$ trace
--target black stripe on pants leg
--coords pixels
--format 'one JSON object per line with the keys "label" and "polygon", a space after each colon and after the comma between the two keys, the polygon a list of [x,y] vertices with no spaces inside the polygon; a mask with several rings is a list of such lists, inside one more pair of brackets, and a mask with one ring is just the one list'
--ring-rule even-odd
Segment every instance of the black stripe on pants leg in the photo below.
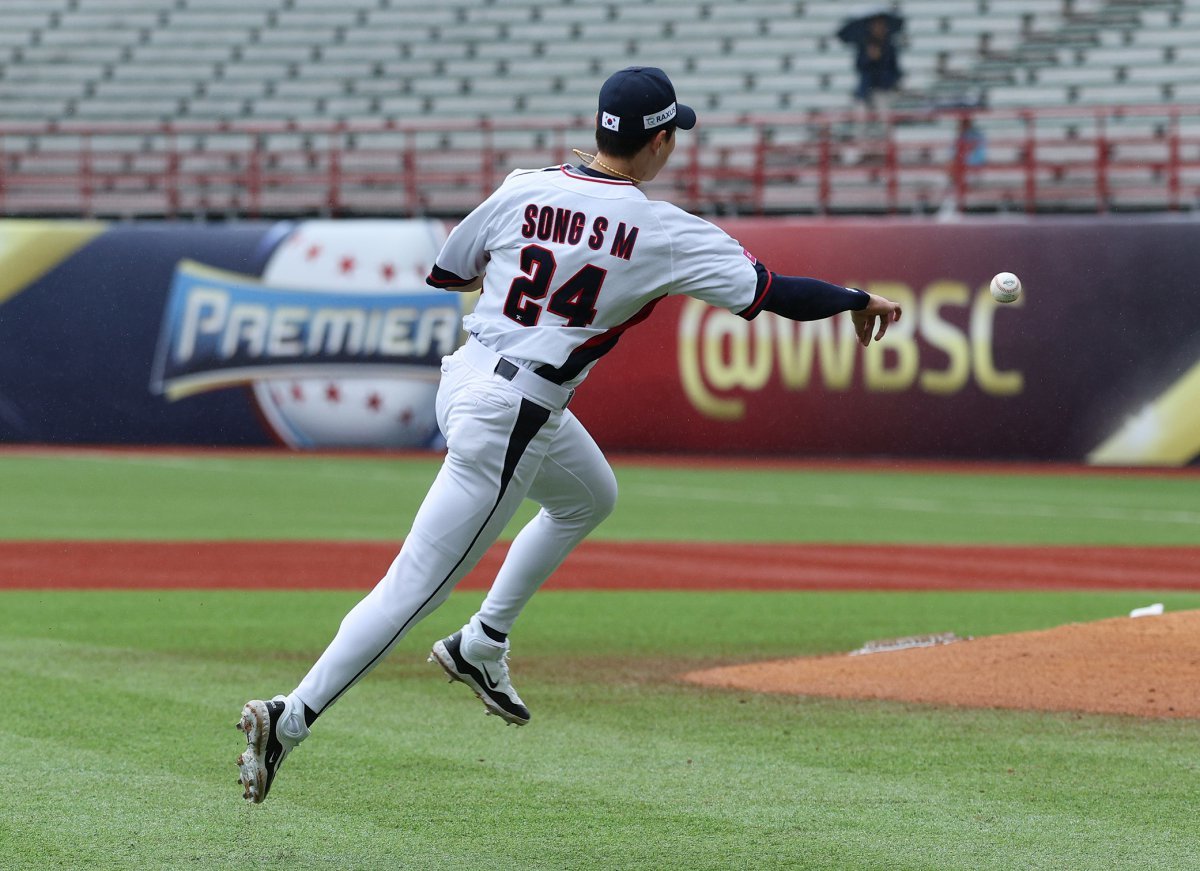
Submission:
{"label": "black stripe on pants leg", "polygon": [[343,694],[390,649],[429,603],[437,595],[459,568],[473,548],[497,510],[520,460],[532,440],[549,419],[551,411],[526,399],[522,399],[517,418],[509,438],[496,499],[488,515],[456,563],[428,597],[405,622],[379,653],[374,656],[344,687],[331,697],[322,709],[322,713]]}
{"label": "black stripe on pants leg", "polygon": [[551,412],[539,405],[523,398],[515,425],[509,441],[500,483],[500,491],[496,501],[498,505],[515,471],[517,465],[530,443],[547,421]]}

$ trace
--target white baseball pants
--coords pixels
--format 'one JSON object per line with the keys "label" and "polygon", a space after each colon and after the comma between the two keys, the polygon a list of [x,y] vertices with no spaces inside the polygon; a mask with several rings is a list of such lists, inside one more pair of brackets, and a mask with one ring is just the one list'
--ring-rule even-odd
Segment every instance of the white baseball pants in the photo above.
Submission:
{"label": "white baseball pants", "polygon": [[608,463],[586,429],[565,406],[570,393],[526,369],[513,367],[473,338],[443,362],[436,412],[448,445],[446,459],[415,518],[398,556],[377,586],[346,615],[334,639],[293,693],[319,714],[372,669],[416,623],[437,608],[491,546],[527,496],[542,505],[540,512],[520,531],[478,613],[484,624],[503,632],[509,631],[529,599],[576,545],[612,511],[616,498],[616,480]]}

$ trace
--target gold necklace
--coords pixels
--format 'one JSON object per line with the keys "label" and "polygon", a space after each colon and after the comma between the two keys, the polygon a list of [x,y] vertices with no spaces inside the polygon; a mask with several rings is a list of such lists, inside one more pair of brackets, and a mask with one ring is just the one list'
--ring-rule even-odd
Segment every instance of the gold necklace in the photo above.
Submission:
{"label": "gold necklace", "polygon": [[599,167],[610,174],[630,181],[636,185],[643,183],[643,180],[624,173],[608,165],[599,159],[596,155],[587,153],[579,149],[572,149],[573,153],[582,160],[586,161]]}

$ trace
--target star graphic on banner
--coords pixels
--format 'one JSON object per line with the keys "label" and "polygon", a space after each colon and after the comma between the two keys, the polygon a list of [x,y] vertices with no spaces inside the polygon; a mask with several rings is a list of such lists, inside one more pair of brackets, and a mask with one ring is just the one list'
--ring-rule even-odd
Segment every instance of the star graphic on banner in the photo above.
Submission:
{"label": "star graphic on banner", "polygon": [[337,383],[330,383],[325,390],[327,400],[332,403],[336,403],[340,402],[341,396]]}
{"label": "star graphic on banner", "polygon": [[375,412],[380,411],[382,403],[381,396],[376,392],[372,392],[366,400],[366,404],[369,409]]}

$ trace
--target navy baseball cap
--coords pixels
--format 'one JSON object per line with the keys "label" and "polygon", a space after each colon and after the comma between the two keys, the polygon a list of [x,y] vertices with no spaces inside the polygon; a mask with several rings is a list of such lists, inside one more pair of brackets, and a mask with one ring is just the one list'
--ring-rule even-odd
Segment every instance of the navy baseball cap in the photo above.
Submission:
{"label": "navy baseball cap", "polygon": [[664,71],[658,68],[633,66],[623,69],[611,75],[602,86],[599,95],[598,126],[622,136],[631,136],[659,130],[672,122],[681,129],[687,130],[694,127],[697,117],[693,109],[677,102],[674,86]]}

